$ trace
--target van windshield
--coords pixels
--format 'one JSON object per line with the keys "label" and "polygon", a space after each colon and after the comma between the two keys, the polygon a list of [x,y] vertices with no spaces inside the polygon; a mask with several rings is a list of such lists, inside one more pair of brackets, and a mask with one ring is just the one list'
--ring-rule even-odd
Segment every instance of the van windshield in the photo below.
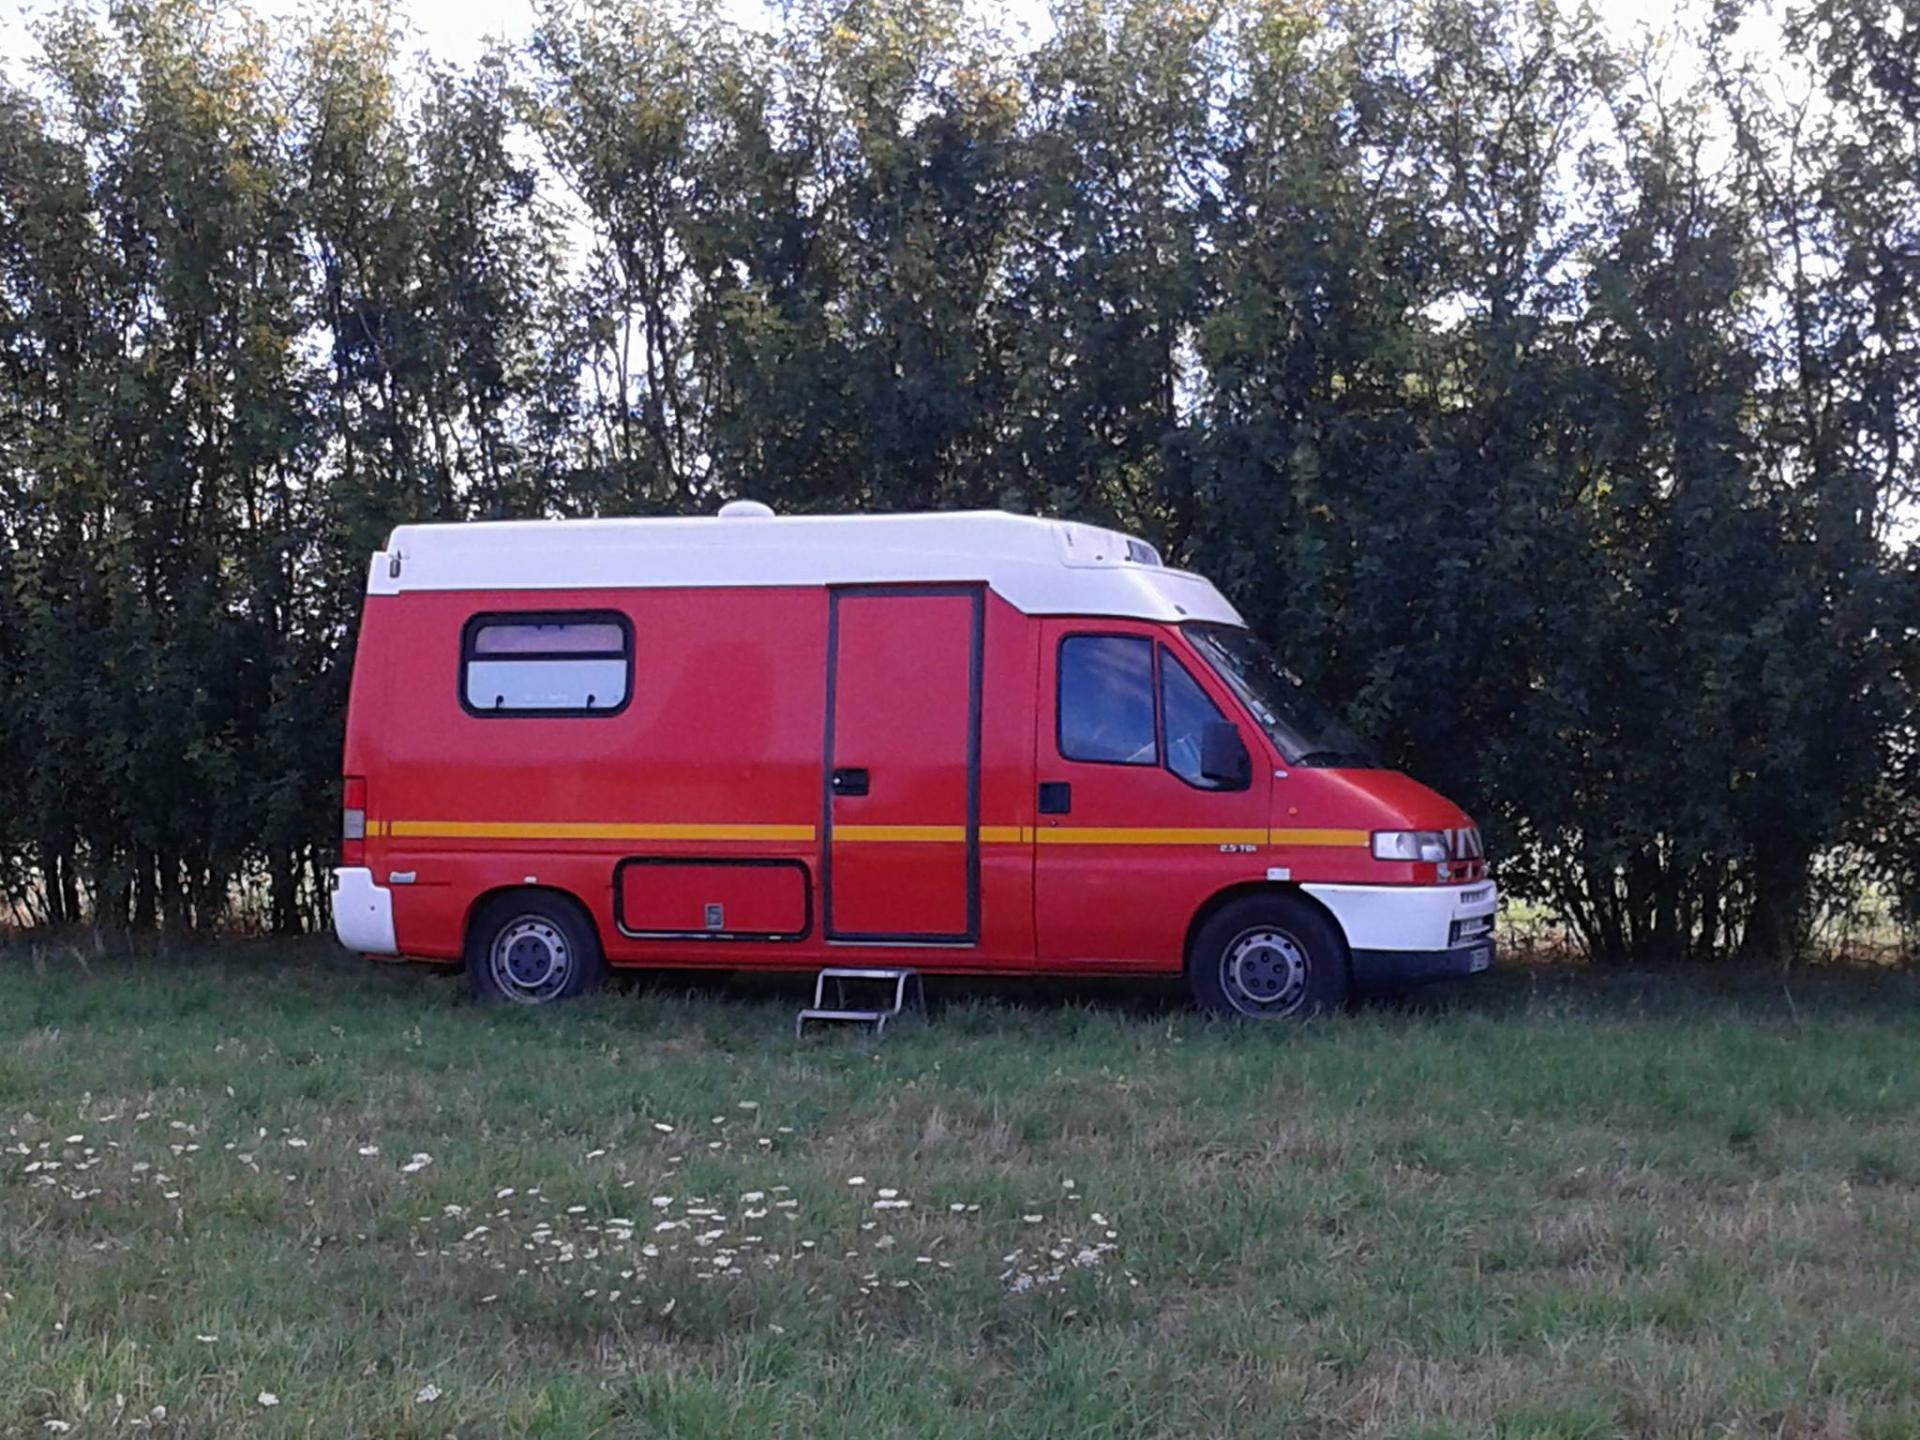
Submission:
{"label": "van windshield", "polygon": [[1380,764],[1369,748],[1336,718],[1331,710],[1310,694],[1260,639],[1245,629],[1219,624],[1188,624],[1182,628],[1200,653],[1238,697],[1291,764],[1306,767],[1343,768],[1375,768]]}

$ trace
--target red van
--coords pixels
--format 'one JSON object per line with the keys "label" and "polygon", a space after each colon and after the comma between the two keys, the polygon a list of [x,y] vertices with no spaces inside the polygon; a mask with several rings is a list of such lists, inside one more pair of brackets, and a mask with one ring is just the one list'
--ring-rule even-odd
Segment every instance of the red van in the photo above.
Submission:
{"label": "red van", "polygon": [[403,525],[372,560],[346,728],[343,849],[332,901],[340,941],[365,954],[464,962],[479,994],[539,1004],[591,990],[609,966],[811,969],[854,965],[949,973],[1182,974],[1202,1007],[1259,1019],[1296,1016],[1337,1006],[1351,986],[1470,974],[1490,965],[1496,897],[1473,821],[1408,776],[1383,768],[1306,693],[1206,578],[1165,567],[1147,543],[1099,528],[1001,513],[791,517],[737,501],[716,517]]}

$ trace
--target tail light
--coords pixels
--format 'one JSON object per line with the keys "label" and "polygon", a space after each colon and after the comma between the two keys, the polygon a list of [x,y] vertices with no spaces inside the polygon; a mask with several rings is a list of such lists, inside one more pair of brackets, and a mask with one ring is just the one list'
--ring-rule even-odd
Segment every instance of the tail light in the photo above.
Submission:
{"label": "tail light", "polygon": [[349,777],[344,780],[340,862],[344,866],[359,866],[365,862],[366,811],[366,781],[359,777]]}

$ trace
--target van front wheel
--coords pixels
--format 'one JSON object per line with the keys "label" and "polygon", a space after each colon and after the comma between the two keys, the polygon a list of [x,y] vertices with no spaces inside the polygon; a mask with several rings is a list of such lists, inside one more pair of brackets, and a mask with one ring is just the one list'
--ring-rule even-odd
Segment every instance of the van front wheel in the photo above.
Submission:
{"label": "van front wheel", "polygon": [[467,935],[466,962],[472,991],[477,999],[538,1005],[585,994],[599,986],[605,967],[597,936],[590,920],[575,902],[547,892],[515,892],[494,897],[475,914]]}
{"label": "van front wheel", "polygon": [[1202,925],[1192,940],[1186,967],[1188,986],[1197,1006],[1217,1014],[1259,1020],[1294,1019],[1340,1009],[1348,993],[1348,962],[1344,940],[1331,920],[1309,903],[1289,894],[1248,897],[1226,905]]}

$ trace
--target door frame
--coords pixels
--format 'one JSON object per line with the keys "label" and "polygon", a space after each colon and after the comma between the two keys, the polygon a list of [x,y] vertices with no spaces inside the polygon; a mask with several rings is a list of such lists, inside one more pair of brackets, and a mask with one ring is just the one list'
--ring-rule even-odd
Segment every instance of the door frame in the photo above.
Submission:
{"label": "door frame", "polygon": [[[980,933],[980,789],[985,600],[985,582],[830,586],[825,664],[825,714],[821,776],[820,875],[822,936],[834,944],[966,947],[978,945]],[[966,597],[970,602],[964,863],[966,928],[963,933],[919,932],[847,932],[835,928],[832,903],[834,796],[831,783],[835,764],[837,677],[839,654],[839,608],[842,596],[860,599]]]}

